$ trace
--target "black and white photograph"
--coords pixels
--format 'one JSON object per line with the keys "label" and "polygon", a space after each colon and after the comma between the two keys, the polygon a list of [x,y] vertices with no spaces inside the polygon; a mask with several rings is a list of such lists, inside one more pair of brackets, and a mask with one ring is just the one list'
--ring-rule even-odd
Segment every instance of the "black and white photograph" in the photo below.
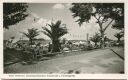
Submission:
{"label": "black and white photograph", "polygon": [[[124,52],[124,44],[125,46],[124,39],[125,35],[124,34],[125,27],[124,26],[124,3],[14,3],[10,3],[4,2],[3,5],[3,68],[4,74],[8,74],[29,73],[34,74],[32,73],[49,74],[124,74],[125,72],[124,68],[125,64],[124,63],[125,59]],[[87,80],[92,80],[90,79],[84,79]],[[99,80],[98,78],[94,80]],[[115,80],[117,79],[112,79]]]}

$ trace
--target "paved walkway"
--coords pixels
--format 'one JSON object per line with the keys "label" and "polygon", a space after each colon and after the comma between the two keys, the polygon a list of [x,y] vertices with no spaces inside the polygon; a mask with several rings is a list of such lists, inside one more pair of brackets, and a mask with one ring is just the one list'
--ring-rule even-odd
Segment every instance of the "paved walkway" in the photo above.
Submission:
{"label": "paved walkway", "polygon": [[[78,55],[64,57],[43,61],[36,63],[38,64],[27,65],[23,65],[19,63],[14,64],[9,66],[5,68],[5,72],[8,73],[119,73],[124,71],[124,61],[115,54],[109,49],[104,49],[106,50],[100,50]],[[116,49],[118,48],[113,48],[116,52],[122,55],[124,54],[124,53],[123,49],[120,48]]]}

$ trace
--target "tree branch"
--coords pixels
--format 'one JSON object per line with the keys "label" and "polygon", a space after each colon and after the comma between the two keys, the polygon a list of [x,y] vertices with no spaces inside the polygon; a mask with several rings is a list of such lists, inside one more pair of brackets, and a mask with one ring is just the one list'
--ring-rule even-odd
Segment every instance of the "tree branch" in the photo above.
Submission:
{"label": "tree branch", "polygon": [[101,30],[102,30],[102,24],[99,20],[101,16],[100,15],[98,19],[94,14],[95,19],[96,18]]}
{"label": "tree branch", "polygon": [[105,16],[102,20],[102,23],[105,23],[103,22],[105,18]]}
{"label": "tree branch", "polygon": [[99,16],[98,20],[100,21],[100,19],[102,16],[103,15]]}
{"label": "tree branch", "polygon": [[94,16],[97,20],[98,21],[99,21],[97,17],[94,15]]}
{"label": "tree branch", "polygon": [[104,32],[114,20],[113,18],[104,29]]}

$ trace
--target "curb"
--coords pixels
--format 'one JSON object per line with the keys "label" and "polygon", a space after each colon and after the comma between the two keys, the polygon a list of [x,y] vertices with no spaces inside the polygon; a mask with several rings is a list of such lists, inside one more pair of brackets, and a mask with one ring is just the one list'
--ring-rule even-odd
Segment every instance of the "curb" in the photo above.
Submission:
{"label": "curb", "polygon": [[117,55],[117,56],[123,60],[125,59],[112,49],[109,49]]}

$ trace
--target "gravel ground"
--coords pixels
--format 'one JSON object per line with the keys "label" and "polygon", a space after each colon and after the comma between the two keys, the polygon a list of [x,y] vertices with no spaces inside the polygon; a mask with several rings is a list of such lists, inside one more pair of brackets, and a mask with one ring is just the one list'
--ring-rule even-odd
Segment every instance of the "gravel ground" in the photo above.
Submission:
{"label": "gravel ground", "polygon": [[[100,50],[87,52],[83,51],[79,52],[74,52],[75,54],[79,54],[80,52],[80,55],[74,55],[63,57],[53,59],[44,61],[41,61],[35,64],[27,65],[23,65],[20,63],[18,63],[5,67],[4,70],[5,73],[61,73],[63,74],[68,73],[72,74],[71,73],[81,74],[79,73],[86,73],[84,74],[89,73],[120,73],[124,72],[124,60],[123,60],[116,55],[109,49],[103,49],[105,50]],[[124,52],[123,48],[114,48],[112,49],[118,53],[118,54],[123,55],[124,55]]]}

